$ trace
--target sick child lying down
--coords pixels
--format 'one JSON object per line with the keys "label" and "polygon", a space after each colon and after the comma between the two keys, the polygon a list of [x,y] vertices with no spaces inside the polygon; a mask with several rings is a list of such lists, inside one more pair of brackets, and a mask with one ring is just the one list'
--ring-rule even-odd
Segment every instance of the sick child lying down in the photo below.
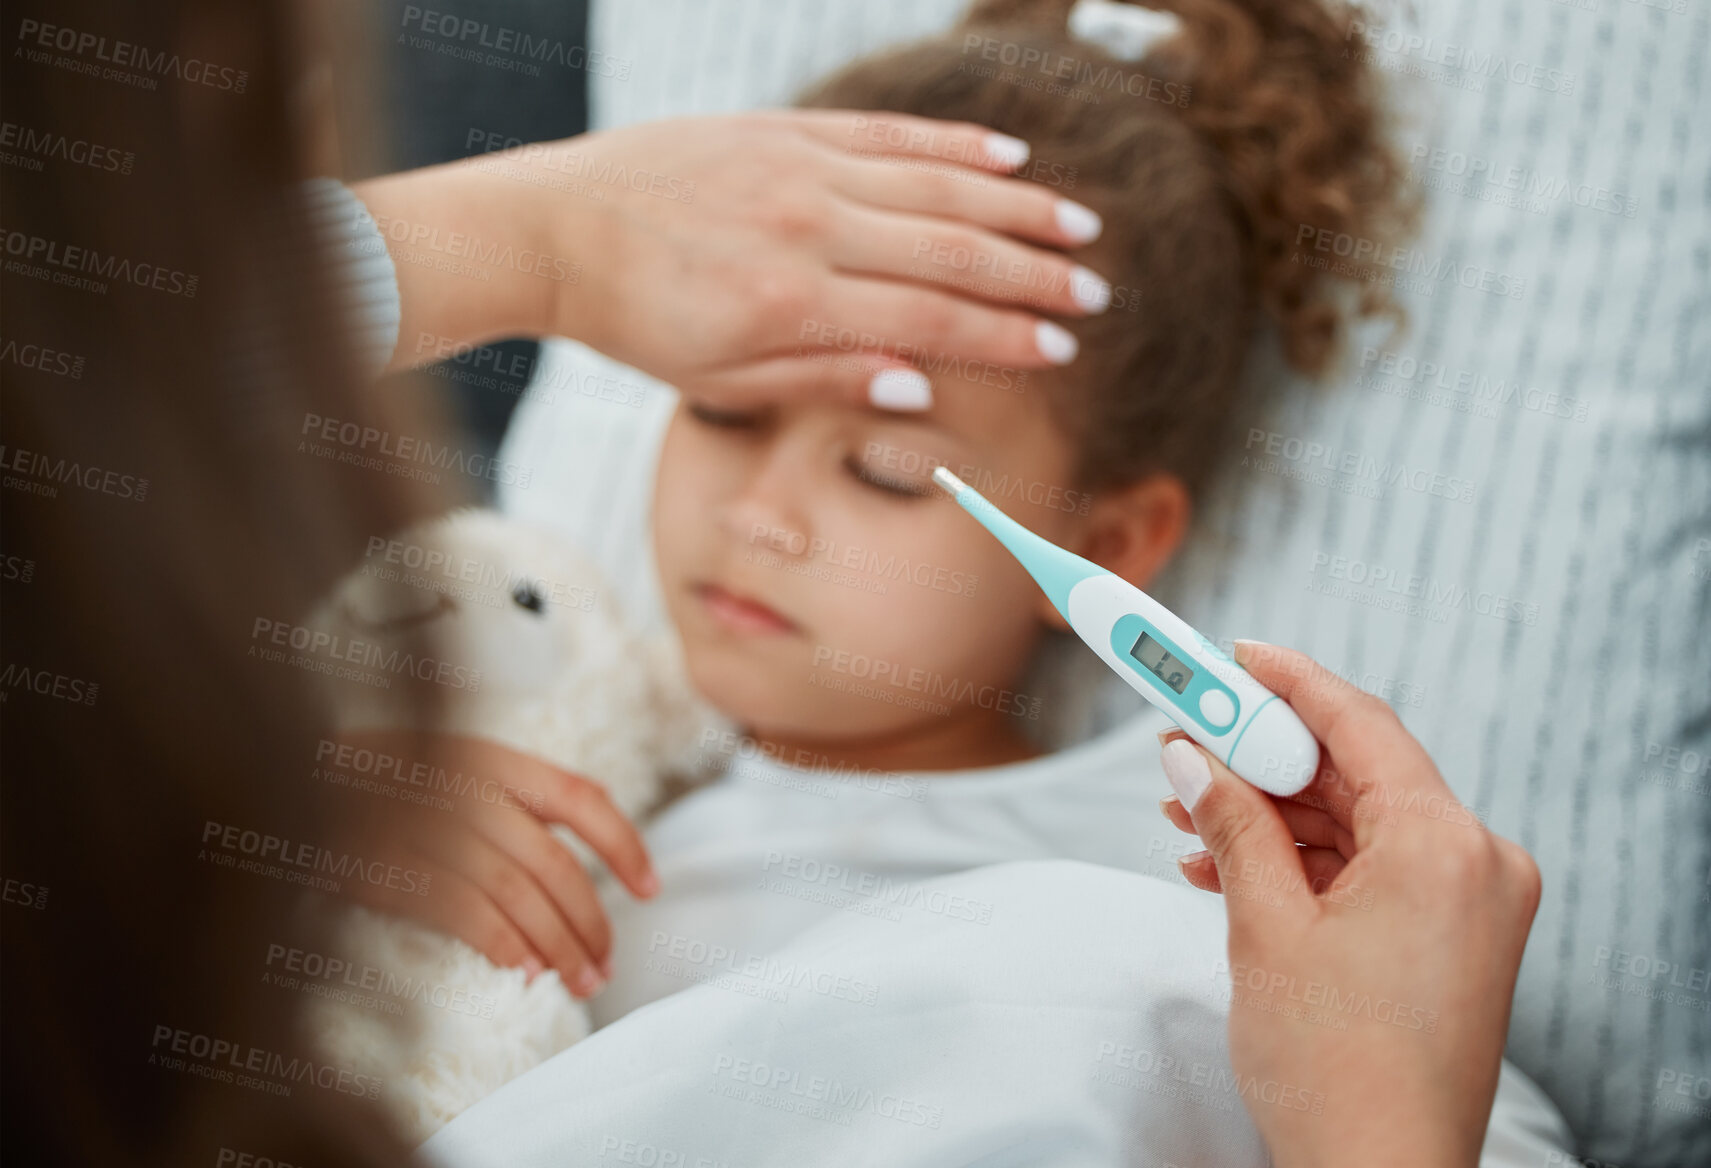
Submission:
{"label": "sick child lying down", "polygon": [[[611,896],[611,983],[590,1003],[599,1032],[469,1109],[424,1148],[427,1158],[454,1165],[703,1164],[1265,1165],[1250,1107],[1321,1108],[1312,1084],[1243,1081],[1230,1070],[1225,1035],[1233,1000],[1222,902],[1158,877],[1167,783],[1154,760],[1164,717],[1143,704],[1111,734],[1063,750],[1043,750],[1030,671],[1063,622],[1033,581],[996,541],[930,483],[943,464],[1028,527],[1145,587],[1187,534],[1192,502],[1237,453],[1254,386],[1244,374],[1257,343],[1273,344],[1302,373],[1328,369],[1362,274],[1301,264],[1291,246],[1303,230],[1380,239],[1396,220],[1397,167],[1383,146],[1369,78],[1343,51],[1342,26],[1310,0],[1180,3],[1181,32],[1128,61],[1069,33],[1067,0],[988,0],[945,36],[859,62],[815,88],[806,104],[976,121],[1029,142],[1043,188],[1068,187],[1104,220],[1074,291],[1101,310],[1070,324],[1080,358],[1049,376],[932,360],[933,404],[914,415],[820,404],[733,411],[680,402],[661,446],[652,516],[658,583],[696,688],[739,727],[724,774],[669,806],[646,831],[661,890],[646,902]],[[1561,1124],[1533,1087],[1505,1068],[1487,1164],[1535,1162]],[[1089,89],[1079,100],[982,63],[970,39],[1153,83]],[[992,236],[951,254],[914,257],[948,281],[1029,282]],[[951,172],[918,172],[949,206],[980,200],[983,187]]]}
{"label": "sick child lying down", "polygon": [[[943,464],[1024,525],[1145,588],[1188,532],[1192,501],[1240,451],[1239,432],[1263,403],[1246,371],[1258,343],[1274,345],[1299,372],[1327,370],[1347,314],[1361,303],[1359,273],[1311,266],[1293,248],[1303,229],[1375,239],[1398,221],[1398,168],[1384,145],[1371,77],[1344,50],[1343,26],[1315,0],[1181,3],[1178,29],[1131,61],[1069,31],[1067,0],[985,0],[943,36],[859,61],[814,88],[805,104],[980,122],[1032,145],[1032,174],[1053,202],[1067,191],[1103,218],[1103,233],[1078,254],[1077,297],[1104,310],[1069,322],[1080,357],[1044,375],[932,359],[934,402],[918,414],[831,405],[778,406],[734,412],[681,402],[663,439],[652,512],[658,582],[696,688],[748,735],[724,776],[665,810],[646,836],[663,891],[650,902],[612,901],[612,985],[592,1004],[598,1024],[711,975],[691,954],[761,955],[829,914],[890,915],[920,903],[922,880],[1004,860],[1072,858],[1132,870],[1158,870],[1158,799],[1169,791],[1152,760],[1163,719],[1135,700],[1135,722],[1102,740],[1047,755],[1029,731],[1042,711],[1024,678],[1063,620],[1008,552],[931,484],[932,469]],[[945,280],[1010,284],[1043,297],[1036,271],[1006,262],[1003,239],[972,232],[968,248],[916,257]],[[991,42],[1038,60],[1084,63],[1094,76],[1162,79],[1170,84],[1089,86],[1079,99],[988,64],[967,46]],[[948,207],[978,203],[987,186],[947,169],[917,174]],[[935,907],[950,924],[983,920],[992,906],[948,901]]]}

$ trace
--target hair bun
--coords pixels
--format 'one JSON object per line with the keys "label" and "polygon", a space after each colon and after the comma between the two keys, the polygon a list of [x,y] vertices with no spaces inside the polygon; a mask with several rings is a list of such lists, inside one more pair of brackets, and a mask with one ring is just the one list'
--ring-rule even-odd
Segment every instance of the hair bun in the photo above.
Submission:
{"label": "hair bun", "polygon": [[[1246,232],[1250,282],[1261,308],[1276,322],[1289,363],[1307,373],[1323,373],[1335,353],[1343,312],[1337,288],[1359,287],[1358,311],[1369,314],[1394,307],[1374,269],[1352,264],[1330,271],[1302,241],[1347,237],[1370,244],[1358,253],[1370,254],[1411,227],[1415,206],[1401,197],[1402,167],[1389,144],[1376,79],[1348,40],[1352,8],[1309,0],[1164,0],[1143,6],[1179,18],[1183,33],[1162,41],[1145,56],[1149,72],[1192,82],[1191,99],[1178,105],[1178,116],[1213,145],[1224,169],[1225,184]],[[1076,0],[975,0],[962,24],[1048,30],[1066,37]],[[1094,41],[1081,41],[1091,54],[1107,51]]]}

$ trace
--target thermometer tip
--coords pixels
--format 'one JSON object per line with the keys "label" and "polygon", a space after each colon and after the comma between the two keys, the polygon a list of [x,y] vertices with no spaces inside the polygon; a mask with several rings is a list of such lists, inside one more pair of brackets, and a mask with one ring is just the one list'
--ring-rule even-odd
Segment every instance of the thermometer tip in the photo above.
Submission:
{"label": "thermometer tip", "polygon": [[932,476],[935,483],[954,497],[965,489],[965,484],[953,473],[946,467],[941,465],[935,468]]}

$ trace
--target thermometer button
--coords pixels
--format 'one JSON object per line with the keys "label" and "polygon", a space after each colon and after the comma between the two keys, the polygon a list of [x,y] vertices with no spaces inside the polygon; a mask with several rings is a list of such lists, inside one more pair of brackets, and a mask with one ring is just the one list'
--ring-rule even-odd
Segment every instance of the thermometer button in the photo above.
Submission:
{"label": "thermometer button", "polygon": [[1202,717],[1211,727],[1220,729],[1227,728],[1234,718],[1236,712],[1234,704],[1229,696],[1220,689],[1208,689],[1202,695],[1199,702],[1199,710]]}

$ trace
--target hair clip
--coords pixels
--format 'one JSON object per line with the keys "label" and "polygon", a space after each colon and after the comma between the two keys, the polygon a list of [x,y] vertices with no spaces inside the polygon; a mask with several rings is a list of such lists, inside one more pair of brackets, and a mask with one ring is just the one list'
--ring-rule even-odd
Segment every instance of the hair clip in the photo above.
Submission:
{"label": "hair clip", "polygon": [[1183,27],[1181,19],[1176,14],[1109,0],[1077,0],[1068,17],[1068,32],[1076,39],[1096,45],[1117,59],[1130,62],[1142,59],[1155,45],[1180,33]]}

